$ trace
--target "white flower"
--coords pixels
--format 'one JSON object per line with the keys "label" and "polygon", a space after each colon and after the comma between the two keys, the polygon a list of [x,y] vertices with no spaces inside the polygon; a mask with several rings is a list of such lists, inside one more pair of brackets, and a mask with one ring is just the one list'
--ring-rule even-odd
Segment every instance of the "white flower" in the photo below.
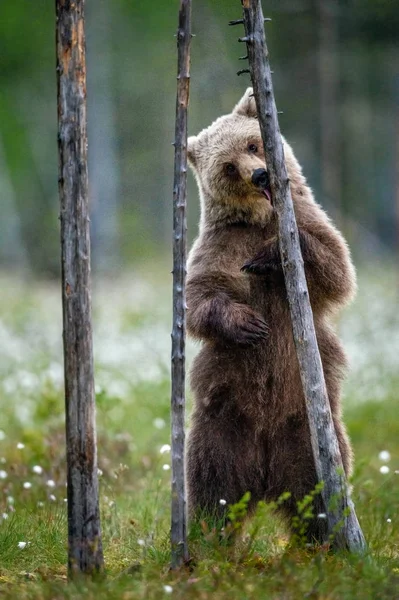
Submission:
{"label": "white flower", "polygon": [[101,477],[103,475],[103,471],[99,468],[98,467],[97,472],[98,477]]}
{"label": "white flower", "polygon": [[68,502],[67,498],[64,498],[63,502],[64,500],[64,503],[66,503]]}
{"label": "white flower", "polygon": [[114,507],[115,505],[115,501],[110,501],[108,505],[110,507]]}
{"label": "white flower", "polygon": [[166,471],[170,470],[170,465],[166,464],[164,464],[162,468],[163,468],[164,471]]}
{"label": "white flower", "polygon": [[390,470],[388,466],[386,465],[384,465],[380,467],[380,473],[384,474],[388,474]]}
{"label": "white flower", "polygon": [[19,543],[18,541],[18,547],[21,549],[25,548],[27,544],[27,542],[20,541]]}
{"label": "white flower", "polygon": [[51,494],[49,497],[51,501],[56,501],[56,499],[55,495]]}
{"label": "white flower", "polygon": [[143,547],[144,545],[145,547],[145,540],[141,539],[138,539],[137,541],[138,545]]}
{"label": "white flower", "polygon": [[18,443],[17,445],[17,449],[22,449],[26,446],[22,443]]}
{"label": "white flower", "polygon": [[13,497],[12,496],[8,496],[7,499],[7,503],[10,505],[14,504],[15,501]]}
{"label": "white flower", "polygon": [[167,593],[169,594],[172,593],[173,589],[173,587],[169,585],[164,585],[163,588],[166,594]]}
{"label": "white flower", "polygon": [[326,519],[327,517],[326,513],[319,513],[317,516],[317,518],[322,519]]}
{"label": "white flower", "polygon": [[170,452],[171,448],[172,447],[168,444],[164,444],[160,449],[160,453],[162,454]]}
{"label": "white flower", "polygon": [[42,474],[43,470],[43,468],[39,465],[35,465],[34,467],[33,465],[32,471],[37,474]]}
{"label": "white flower", "polygon": [[6,435],[4,431],[2,430],[0,430],[0,441],[3,441],[5,439]]}
{"label": "white flower", "polygon": [[9,517],[8,513],[2,513],[2,517],[4,521],[5,520],[9,518]]}
{"label": "white flower", "polygon": [[164,419],[157,417],[159,418],[155,418],[153,422],[154,427],[158,429],[162,429],[164,428],[166,424]]}
{"label": "white flower", "polygon": [[46,483],[47,486],[51,488],[54,488],[56,484],[55,484],[54,480],[49,479]]}
{"label": "white flower", "polygon": [[391,523],[392,521],[392,519],[391,518],[387,518],[387,523]]}
{"label": "white flower", "polygon": [[8,475],[6,471],[4,470],[0,470],[0,479],[6,479]]}
{"label": "white flower", "polygon": [[0,463],[3,464],[7,463],[6,462],[6,458],[5,457],[1,457],[0,459]]}
{"label": "white flower", "polygon": [[227,504],[225,503],[227,503],[225,499],[220,499],[219,502],[219,504],[223,506]]}
{"label": "white flower", "polygon": [[379,460],[383,462],[389,462],[391,458],[390,452],[386,450],[384,450],[379,453]]}
{"label": "white flower", "polygon": [[30,489],[32,486],[33,485],[29,482],[24,482],[23,486],[25,490],[26,489]]}

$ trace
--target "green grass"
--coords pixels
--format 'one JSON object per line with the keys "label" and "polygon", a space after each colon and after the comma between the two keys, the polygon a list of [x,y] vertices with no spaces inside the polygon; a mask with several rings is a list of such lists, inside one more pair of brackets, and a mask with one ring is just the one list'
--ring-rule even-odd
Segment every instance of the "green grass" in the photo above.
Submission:
{"label": "green grass", "polygon": [[[354,445],[356,459],[353,498],[370,549],[366,557],[330,554],[325,551],[290,547],[284,526],[267,507],[261,507],[255,517],[246,522],[235,547],[223,544],[212,528],[193,526],[190,536],[191,566],[179,572],[169,572],[170,471],[162,468],[170,462],[169,452],[160,453],[161,446],[169,443],[169,330],[168,293],[164,287],[152,295],[150,285],[135,278],[136,291],[119,281],[111,295],[106,287],[98,287],[96,317],[98,427],[101,509],[106,579],[67,583],[65,464],[62,385],[60,371],[60,331],[57,287],[25,285],[8,280],[0,307],[0,428],[4,433],[0,440],[0,597],[12,599],[157,599],[161,598],[237,600],[251,598],[389,599],[399,597],[399,472],[399,440],[398,395],[385,370],[377,401],[368,398],[361,403],[355,395],[346,399],[345,419]],[[389,474],[380,473],[379,451],[390,451]],[[355,313],[368,315],[356,309],[347,319],[363,332]],[[376,351],[361,338],[365,353]],[[393,335],[392,320],[388,319],[387,335]],[[42,473],[33,472],[34,465],[42,467]],[[363,372],[355,365],[356,377]],[[347,389],[356,388],[353,379]]]}

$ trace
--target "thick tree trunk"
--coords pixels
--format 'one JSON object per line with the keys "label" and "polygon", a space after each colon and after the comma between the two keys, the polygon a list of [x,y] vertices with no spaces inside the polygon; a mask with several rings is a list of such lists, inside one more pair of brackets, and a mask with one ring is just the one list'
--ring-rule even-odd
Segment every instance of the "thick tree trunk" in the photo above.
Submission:
{"label": "thick tree trunk", "polygon": [[326,388],[323,370],[317,343],[301,253],[289,182],[286,169],[282,142],[274,97],[264,29],[264,20],[260,0],[241,0],[243,7],[245,34],[251,75],[271,187],[274,207],[278,217],[280,250],[292,322],[293,332],[308,415],[312,446],[318,480],[324,483],[322,498],[333,545],[337,548],[346,548],[352,551],[361,551],[365,549],[365,541],[356,516],[344,475],[343,467]]}
{"label": "thick tree trunk", "polygon": [[93,573],[99,571],[103,565],[99,512],[95,410],[92,345],[90,276],[90,248],[88,202],[87,146],[86,125],[86,92],[84,14],[84,0],[56,0],[57,34],[58,127],[60,212],[61,228],[63,327],[66,415],[67,472],[68,524],[68,560],[70,577],[76,572]]}
{"label": "thick tree trunk", "polygon": [[175,158],[173,200],[173,321],[172,340],[172,390],[171,399],[172,443],[172,489],[171,524],[172,568],[177,568],[188,560],[186,502],[184,460],[185,432],[184,428],[185,410],[185,347],[186,313],[185,283],[186,275],[186,199],[187,177],[187,112],[189,99],[191,27],[191,0],[180,0],[179,21],[177,35],[178,63],[175,142]]}

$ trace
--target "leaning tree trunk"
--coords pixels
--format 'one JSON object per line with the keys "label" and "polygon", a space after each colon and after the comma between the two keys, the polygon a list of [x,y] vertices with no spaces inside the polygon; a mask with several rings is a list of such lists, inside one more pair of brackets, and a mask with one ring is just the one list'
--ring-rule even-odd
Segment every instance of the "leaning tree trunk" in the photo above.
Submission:
{"label": "leaning tree trunk", "polygon": [[185,346],[186,312],[185,284],[186,274],[186,198],[187,176],[187,111],[189,99],[191,24],[191,0],[180,0],[179,21],[177,35],[178,65],[176,111],[174,184],[173,193],[173,318],[172,343],[172,383],[171,406],[172,436],[172,483],[171,528],[172,569],[178,567],[188,560],[186,502],[184,460],[185,432],[184,428],[185,410]]}
{"label": "leaning tree trunk", "polygon": [[66,418],[67,469],[68,527],[68,563],[70,576],[76,572],[95,573],[103,567],[99,512],[96,437],[92,344],[90,277],[90,248],[88,202],[87,146],[86,123],[86,86],[84,20],[84,0],[69,2],[56,0],[57,34],[58,131],[59,165],[59,180],[61,235],[63,323]]}
{"label": "leaning tree trunk", "polygon": [[245,34],[241,41],[246,41],[250,69],[267,166],[271,184],[273,203],[278,219],[280,251],[296,349],[307,411],[316,470],[319,482],[323,482],[322,499],[327,516],[328,530],[335,547],[358,551],[365,550],[365,541],[355,513],[344,474],[342,461],[332,417],[314,326],[294,212],[274,97],[264,29],[264,20],[260,0],[242,0]]}

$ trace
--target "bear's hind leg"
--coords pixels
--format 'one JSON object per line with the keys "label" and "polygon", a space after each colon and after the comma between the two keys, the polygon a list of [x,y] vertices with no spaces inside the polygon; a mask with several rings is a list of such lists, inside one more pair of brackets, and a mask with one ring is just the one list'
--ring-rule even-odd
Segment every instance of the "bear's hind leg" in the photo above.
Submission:
{"label": "bear's hind leg", "polygon": [[223,527],[227,520],[228,506],[239,502],[246,492],[250,492],[250,499],[248,505],[249,512],[262,497],[263,476],[261,469],[262,462],[258,458],[259,451],[256,447],[254,432],[243,431],[243,424],[237,425],[237,421],[230,421],[200,415],[196,415],[190,432],[187,447],[186,466],[188,490],[188,505],[190,517],[196,519],[206,516],[215,519]]}

